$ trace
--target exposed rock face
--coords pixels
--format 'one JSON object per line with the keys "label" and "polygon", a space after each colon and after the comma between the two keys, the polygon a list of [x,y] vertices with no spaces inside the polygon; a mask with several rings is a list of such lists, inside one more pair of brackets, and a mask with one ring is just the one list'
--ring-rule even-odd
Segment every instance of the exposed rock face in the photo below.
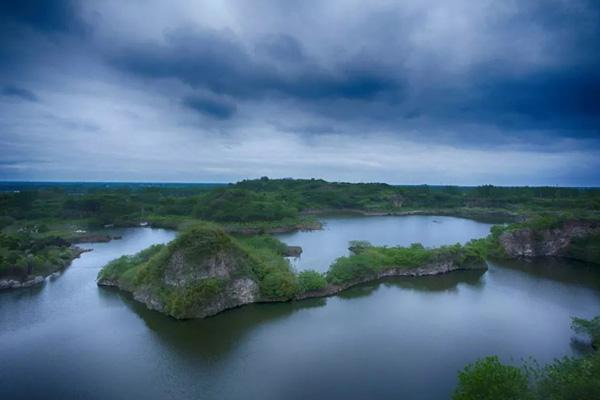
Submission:
{"label": "exposed rock face", "polygon": [[526,228],[502,233],[499,238],[499,242],[502,247],[508,256],[513,258],[526,257],[561,256],[566,255],[567,249],[574,239],[583,238],[600,233],[600,224],[588,221],[566,221],[560,228],[546,229],[536,231],[530,228]]}
{"label": "exposed rock face", "polygon": [[[145,304],[148,308],[168,314],[179,319],[196,318],[201,318],[213,315],[227,309],[258,301],[260,295],[258,283],[249,276],[244,274],[238,259],[230,254],[220,252],[209,257],[192,260],[187,259],[181,251],[175,251],[171,256],[160,278],[160,282],[131,286],[116,279],[100,278],[97,284],[105,286],[115,286],[132,293],[134,299]],[[219,281],[218,291],[206,296],[198,295],[196,291],[208,281],[214,282]],[[165,291],[173,293],[172,301],[164,296]],[[177,307],[179,299],[183,302],[183,306]]]}
{"label": "exposed rock face", "polygon": [[42,276],[33,276],[24,281],[19,280],[10,278],[0,279],[0,289],[13,289],[30,287],[39,284],[43,282],[45,278]]}
{"label": "exposed rock face", "polygon": [[104,286],[115,286],[132,294],[135,300],[143,303],[150,309],[162,312],[179,319],[201,318],[216,314],[227,309],[258,301],[260,296],[259,284],[249,270],[250,261],[247,254],[222,232],[197,229],[182,236],[153,256],[154,267],[149,267],[143,262],[130,268],[144,277],[137,280],[127,280],[123,275],[101,274],[97,284]]}

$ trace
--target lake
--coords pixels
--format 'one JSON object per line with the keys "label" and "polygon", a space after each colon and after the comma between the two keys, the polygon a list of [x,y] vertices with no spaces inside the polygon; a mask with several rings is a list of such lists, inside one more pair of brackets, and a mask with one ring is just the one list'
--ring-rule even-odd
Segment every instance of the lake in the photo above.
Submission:
{"label": "lake", "polygon": [[[279,304],[257,304],[238,308],[204,320],[178,321],[150,311],[119,291],[96,287],[95,278],[102,265],[112,259],[173,238],[174,232],[152,229],[122,230],[123,240],[87,245],[95,250],[82,255],[62,275],[36,288],[0,292],[0,398],[5,399],[261,399],[446,399],[452,394],[458,369],[480,357],[496,353],[504,361],[517,363],[531,355],[543,363],[565,355],[575,355],[586,350],[571,339],[570,316],[591,317],[600,313],[600,273],[588,265],[553,260],[489,263],[489,271],[456,272],[441,276],[416,278],[397,278],[354,288],[334,297]],[[361,218],[328,218],[326,231],[294,234],[287,236],[306,248],[300,262],[321,269],[332,258],[345,254],[348,239],[366,239],[378,244],[407,244],[420,241],[429,246],[459,242],[487,234],[490,225],[456,218],[440,217]],[[330,247],[334,246],[344,254],[333,254]],[[354,226],[359,237],[350,237]]]}
{"label": "lake", "polygon": [[492,225],[467,219],[441,216],[380,216],[374,217],[342,215],[322,218],[323,229],[318,231],[302,231],[276,235],[279,239],[289,245],[301,246],[304,250],[300,257],[289,259],[298,270],[313,269],[324,273],[336,258],[349,254],[348,247],[350,241],[359,239],[369,241],[374,245],[383,246],[408,246],[413,243],[420,243],[427,247],[436,247],[444,245],[459,243],[464,244],[470,240],[487,236]]}

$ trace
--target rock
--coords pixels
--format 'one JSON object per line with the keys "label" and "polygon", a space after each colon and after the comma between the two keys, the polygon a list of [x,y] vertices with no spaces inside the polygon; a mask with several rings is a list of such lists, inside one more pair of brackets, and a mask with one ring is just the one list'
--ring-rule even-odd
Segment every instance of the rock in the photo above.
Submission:
{"label": "rock", "polygon": [[300,257],[300,254],[301,256],[303,250],[302,247],[298,246],[287,246],[284,256],[289,257]]}
{"label": "rock", "polygon": [[584,238],[593,235],[600,234],[600,224],[592,221],[583,221],[571,220],[565,222],[558,228],[535,230],[531,228],[523,228],[502,233],[498,239],[500,244],[508,256],[512,258],[526,258],[550,256],[565,256],[568,248],[574,239]]}
{"label": "rock", "polygon": [[4,279],[0,279],[0,289],[9,289],[24,288],[29,287],[40,284],[45,281],[43,276],[33,276],[24,281],[22,281],[15,279],[8,278]]}
{"label": "rock", "polygon": [[118,274],[101,273],[97,284],[107,286],[116,286],[133,294],[134,299],[143,303],[150,309],[162,312],[178,319],[201,318],[216,314],[227,309],[258,301],[260,297],[259,286],[249,267],[253,259],[228,235],[219,228],[199,226],[183,233],[174,241],[162,249],[160,253],[152,256],[153,266],[152,272],[145,273],[149,267],[143,263],[131,266],[147,278],[132,283]]}

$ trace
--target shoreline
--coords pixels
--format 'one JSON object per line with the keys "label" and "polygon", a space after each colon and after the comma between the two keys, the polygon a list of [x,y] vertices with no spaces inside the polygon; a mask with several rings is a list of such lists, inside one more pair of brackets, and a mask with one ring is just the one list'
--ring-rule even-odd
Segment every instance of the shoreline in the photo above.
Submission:
{"label": "shoreline", "polygon": [[388,216],[411,216],[415,215],[428,216],[446,216],[462,218],[483,222],[494,222],[498,223],[511,222],[523,222],[529,218],[526,214],[506,210],[479,208],[420,209],[400,211],[374,211],[346,208],[348,209],[311,209],[302,211],[301,215],[317,216],[330,215],[342,215],[353,214],[367,217]]}
{"label": "shoreline", "polygon": [[56,265],[52,271],[44,275],[38,275],[28,276],[26,280],[21,280],[15,277],[0,278],[0,290],[4,290],[28,288],[39,285],[46,281],[46,279],[58,276],[66,269],[71,266],[72,262],[84,253],[94,251],[91,249],[82,248],[77,246],[72,246],[73,253],[70,259],[62,265]]}
{"label": "shoreline", "polygon": [[468,266],[458,265],[452,259],[439,262],[433,262],[417,267],[409,268],[393,267],[380,271],[374,276],[367,277],[342,284],[337,285],[331,284],[320,290],[310,291],[296,295],[292,301],[299,301],[314,298],[328,297],[339,293],[359,285],[369,283],[374,283],[387,278],[402,277],[412,277],[433,276],[440,275],[463,270],[476,270],[485,271],[488,269],[486,261]]}

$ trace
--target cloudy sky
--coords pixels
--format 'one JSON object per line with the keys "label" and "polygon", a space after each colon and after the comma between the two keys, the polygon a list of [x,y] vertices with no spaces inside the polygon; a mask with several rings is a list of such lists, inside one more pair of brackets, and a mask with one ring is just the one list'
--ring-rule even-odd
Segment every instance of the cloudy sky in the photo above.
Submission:
{"label": "cloudy sky", "polygon": [[320,177],[331,180],[376,181],[405,184],[600,185],[600,3],[596,0],[406,0],[252,1],[53,0],[2,0],[0,10],[0,180],[225,181],[264,176],[274,177]]}

